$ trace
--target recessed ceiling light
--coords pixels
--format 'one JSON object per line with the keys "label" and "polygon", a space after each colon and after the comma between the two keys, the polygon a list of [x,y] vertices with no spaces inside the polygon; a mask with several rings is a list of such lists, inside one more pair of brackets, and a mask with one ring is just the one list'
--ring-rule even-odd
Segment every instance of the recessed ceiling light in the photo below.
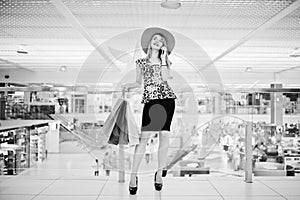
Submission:
{"label": "recessed ceiling light", "polygon": [[248,72],[252,72],[252,67],[246,67],[245,71]]}
{"label": "recessed ceiling light", "polygon": [[181,7],[181,5],[180,0],[163,0],[161,4],[161,5],[163,8],[172,9],[177,9]]}
{"label": "recessed ceiling light", "polygon": [[67,67],[64,65],[60,67],[60,71],[65,72],[67,71]]}
{"label": "recessed ceiling light", "polygon": [[297,46],[297,48],[295,48],[291,54],[290,53],[289,57],[295,57],[293,58],[298,57],[300,57],[300,50]]}

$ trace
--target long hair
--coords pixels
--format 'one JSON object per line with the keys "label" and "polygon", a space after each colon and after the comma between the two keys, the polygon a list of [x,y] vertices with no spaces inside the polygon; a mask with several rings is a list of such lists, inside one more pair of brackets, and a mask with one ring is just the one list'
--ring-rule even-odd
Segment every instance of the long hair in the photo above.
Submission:
{"label": "long hair", "polygon": [[[167,47],[167,43],[165,38],[162,34],[158,33],[154,34],[148,44],[146,56],[146,59],[149,63],[149,59],[150,59],[152,55],[152,51],[151,44],[152,40],[155,35],[159,35],[163,38],[162,39],[163,46]],[[168,69],[172,63],[169,59],[168,54],[167,52],[166,58],[166,62]],[[161,55],[162,51],[159,51],[158,57],[160,61],[161,62],[162,62],[161,59]]]}

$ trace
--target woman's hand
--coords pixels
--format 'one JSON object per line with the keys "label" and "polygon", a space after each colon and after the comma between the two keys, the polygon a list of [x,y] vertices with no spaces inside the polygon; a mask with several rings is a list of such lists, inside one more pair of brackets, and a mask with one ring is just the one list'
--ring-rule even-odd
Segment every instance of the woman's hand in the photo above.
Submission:
{"label": "woman's hand", "polygon": [[167,50],[167,49],[164,45],[161,49],[162,51],[161,55],[162,65],[165,65],[166,64]]}
{"label": "woman's hand", "polygon": [[142,85],[141,84],[137,82],[132,82],[134,83],[127,83],[121,84],[121,87],[122,91],[129,92],[129,90],[133,89],[138,88]]}
{"label": "woman's hand", "polygon": [[130,87],[130,85],[129,87],[130,83],[125,83],[121,85],[122,92],[123,91],[129,91]]}

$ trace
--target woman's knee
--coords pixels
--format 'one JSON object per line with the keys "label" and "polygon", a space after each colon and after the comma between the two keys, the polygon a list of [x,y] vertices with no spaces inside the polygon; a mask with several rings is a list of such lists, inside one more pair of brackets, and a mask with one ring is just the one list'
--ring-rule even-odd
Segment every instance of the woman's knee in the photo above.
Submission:
{"label": "woman's knee", "polygon": [[152,132],[147,131],[143,131],[141,134],[140,138],[140,142],[143,143],[148,142],[148,141],[152,134]]}
{"label": "woman's knee", "polygon": [[170,132],[168,131],[160,131],[159,135],[160,139],[169,139]]}

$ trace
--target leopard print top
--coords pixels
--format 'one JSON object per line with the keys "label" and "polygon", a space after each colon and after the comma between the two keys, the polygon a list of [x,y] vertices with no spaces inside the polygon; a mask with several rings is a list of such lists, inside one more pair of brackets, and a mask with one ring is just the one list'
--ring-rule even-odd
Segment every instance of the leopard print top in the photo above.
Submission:
{"label": "leopard print top", "polygon": [[171,87],[168,85],[167,81],[164,81],[162,77],[162,68],[161,64],[157,64],[148,62],[145,58],[140,58],[142,59],[137,59],[136,62],[137,66],[140,67],[143,75],[144,86],[144,90],[141,103],[146,103],[150,101],[148,100],[159,99],[175,99],[177,98]]}

